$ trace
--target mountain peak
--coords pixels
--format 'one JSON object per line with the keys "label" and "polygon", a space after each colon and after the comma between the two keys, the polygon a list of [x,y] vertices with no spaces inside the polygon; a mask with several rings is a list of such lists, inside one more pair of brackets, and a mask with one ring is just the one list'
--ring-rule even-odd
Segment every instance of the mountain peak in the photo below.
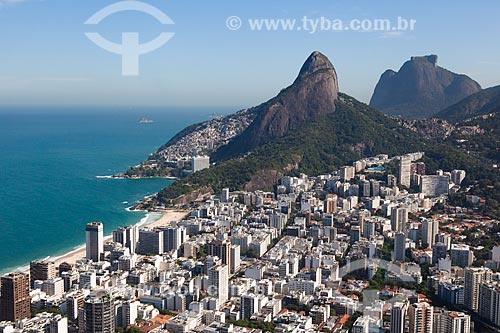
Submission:
{"label": "mountain peak", "polygon": [[438,61],[438,56],[433,54],[429,55],[423,56],[412,56],[410,60],[411,61],[415,62],[418,61],[426,61],[430,63],[434,66],[437,67]]}
{"label": "mountain peak", "polygon": [[334,67],[327,57],[315,50],[306,60],[293,84],[283,90],[274,98],[256,107],[251,109],[257,116],[247,129],[232,141],[218,150],[213,156],[215,160],[223,160],[249,151],[263,145],[272,140],[283,136],[290,130],[298,129],[309,120],[317,115],[334,112],[336,107],[335,101],[337,100],[339,91],[337,74]]}
{"label": "mountain peak", "polygon": [[332,64],[328,58],[319,51],[314,51],[306,60],[301,68],[297,79],[302,79],[321,70],[331,71],[336,72]]}
{"label": "mountain peak", "polygon": [[390,70],[385,71],[378,82],[370,102],[371,106],[389,115],[401,117],[408,119],[420,119],[432,117],[440,111],[481,90],[480,84],[465,75],[457,74],[438,66],[438,55],[431,54],[423,56],[414,56],[404,63],[398,72]]}

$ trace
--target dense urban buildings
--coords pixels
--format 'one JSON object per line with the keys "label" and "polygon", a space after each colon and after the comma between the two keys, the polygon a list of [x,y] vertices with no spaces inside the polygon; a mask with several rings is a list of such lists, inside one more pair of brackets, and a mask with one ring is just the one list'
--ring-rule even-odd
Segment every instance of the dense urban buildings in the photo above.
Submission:
{"label": "dense urban buildings", "polygon": [[[495,221],[479,218],[475,211],[448,205],[445,193],[419,193],[419,186],[426,175],[421,152],[399,156],[379,155],[358,161],[323,175],[284,176],[273,186],[274,191],[233,191],[227,188],[198,200],[180,214],[181,218],[167,222],[117,228],[110,239],[103,239],[103,223],[93,221],[85,226],[86,238],[85,253],[70,262],[42,260],[30,262],[30,274],[16,273],[2,277],[0,332],[109,332],[138,330],[151,333],[200,332],[260,333],[264,331],[305,333],[309,332],[470,333],[472,329],[471,314],[479,316],[493,325],[500,325],[500,274],[494,272],[500,265],[500,246],[494,247],[487,253],[465,235],[485,235],[483,231],[496,227]],[[438,177],[447,177],[454,188],[464,181],[465,170],[437,170]],[[390,165],[400,171],[399,178],[388,172]],[[479,256],[485,265],[476,265]],[[481,201],[470,196],[471,203]],[[439,307],[433,300],[440,299]]]}

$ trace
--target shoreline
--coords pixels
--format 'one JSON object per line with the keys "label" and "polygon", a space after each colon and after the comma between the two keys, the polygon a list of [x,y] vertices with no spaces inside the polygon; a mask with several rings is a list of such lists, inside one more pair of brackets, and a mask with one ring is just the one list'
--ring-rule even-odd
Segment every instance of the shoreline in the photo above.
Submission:
{"label": "shoreline", "polygon": [[120,175],[106,175],[104,176],[95,176],[95,178],[100,179],[112,179],[127,180],[131,180],[150,179],[161,179],[176,180],[180,180],[180,178],[171,176],[164,176],[144,177],[135,177]]}
{"label": "shoreline", "polygon": [[[179,221],[189,214],[189,211],[176,209],[163,209],[165,210],[147,211],[143,211],[146,212],[145,216],[134,224],[129,224],[139,227],[158,227],[167,225],[174,221]],[[70,251],[60,255],[51,256],[47,256],[41,259],[53,261],[57,268],[62,262],[67,262],[71,264],[74,264],[85,256],[86,248],[84,243],[76,246]],[[8,267],[2,274],[7,274],[11,272],[22,272],[26,273],[29,272],[29,266],[24,265],[13,269]],[[112,239],[112,235],[104,235],[104,243]],[[140,209],[135,211],[141,211]]]}
{"label": "shoreline", "polygon": [[[184,218],[189,212],[181,210],[163,210],[161,211],[155,211],[147,212],[145,216],[134,225],[138,227],[157,227],[167,225],[174,221],[178,221]],[[85,256],[85,243],[74,250],[58,257],[51,257],[50,260],[55,262],[56,266],[59,266],[62,262],[67,262],[71,264],[75,264],[79,260]],[[112,235],[108,235],[104,237],[104,243],[112,239]],[[153,215],[153,217],[158,214],[158,218],[148,221]]]}

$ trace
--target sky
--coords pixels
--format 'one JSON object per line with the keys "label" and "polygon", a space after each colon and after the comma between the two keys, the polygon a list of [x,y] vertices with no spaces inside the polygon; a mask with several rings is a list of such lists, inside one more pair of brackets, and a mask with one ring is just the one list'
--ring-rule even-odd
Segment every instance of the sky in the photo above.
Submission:
{"label": "sky", "polygon": [[[340,90],[364,102],[368,102],[380,75],[388,68],[396,70],[413,55],[437,54],[441,66],[458,73],[466,73],[485,87],[500,85],[500,46],[498,42],[500,2],[495,0],[477,1],[404,1],[272,0],[149,0],[143,1],[167,15],[175,24],[164,25],[145,12],[127,11],[113,13],[94,26],[83,23],[102,8],[120,1],[98,0],[0,0],[0,105],[62,105],[97,106],[111,105],[158,106],[224,106],[249,107],[265,101],[293,82],[302,64],[312,51],[317,50],[328,56],[338,72]],[[316,23],[321,19],[350,21],[354,19],[364,20],[389,19],[395,23],[398,17],[416,21],[413,31],[340,31],[295,29],[291,31],[256,31],[251,29],[249,19],[295,19],[301,23],[304,16]],[[102,49],[87,38],[85,32],[95,32],[110,41],[120,44],[123,32],[137,32],[141,43],[148,43],[164,31],[176,34],[163,46],[139,57],[139,76],[122,76],[122,56]],[[234,21],[227,20],[236,15],[242,24],[240,29],[235,30]]]}

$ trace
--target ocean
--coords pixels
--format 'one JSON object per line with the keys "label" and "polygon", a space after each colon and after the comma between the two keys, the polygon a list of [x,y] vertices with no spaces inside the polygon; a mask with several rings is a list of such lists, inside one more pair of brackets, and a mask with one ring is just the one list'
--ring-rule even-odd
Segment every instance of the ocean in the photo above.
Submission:
{"label": "ocean", "polygon": [[[228,113],[237,110],[233,108],[128,108],[110,107],[106,108],[58,107],[3,107],[0,111],[0,272],[5,273],[27,265],[32,260],[61,255],[85,243],[85,224],[90,221],[102,221],[107,235],[120,226],[134,224],[145,217],[145,212],[129,212],[126,208],[172,183],[172,180],[162,178],[133,180],[96,178],[123,172],[130,166],[138,164],[176,133],[187,125],[207,120],[214,113]],[[142,117],[154,120],[152,124],[141,124],[137,121]]]}

